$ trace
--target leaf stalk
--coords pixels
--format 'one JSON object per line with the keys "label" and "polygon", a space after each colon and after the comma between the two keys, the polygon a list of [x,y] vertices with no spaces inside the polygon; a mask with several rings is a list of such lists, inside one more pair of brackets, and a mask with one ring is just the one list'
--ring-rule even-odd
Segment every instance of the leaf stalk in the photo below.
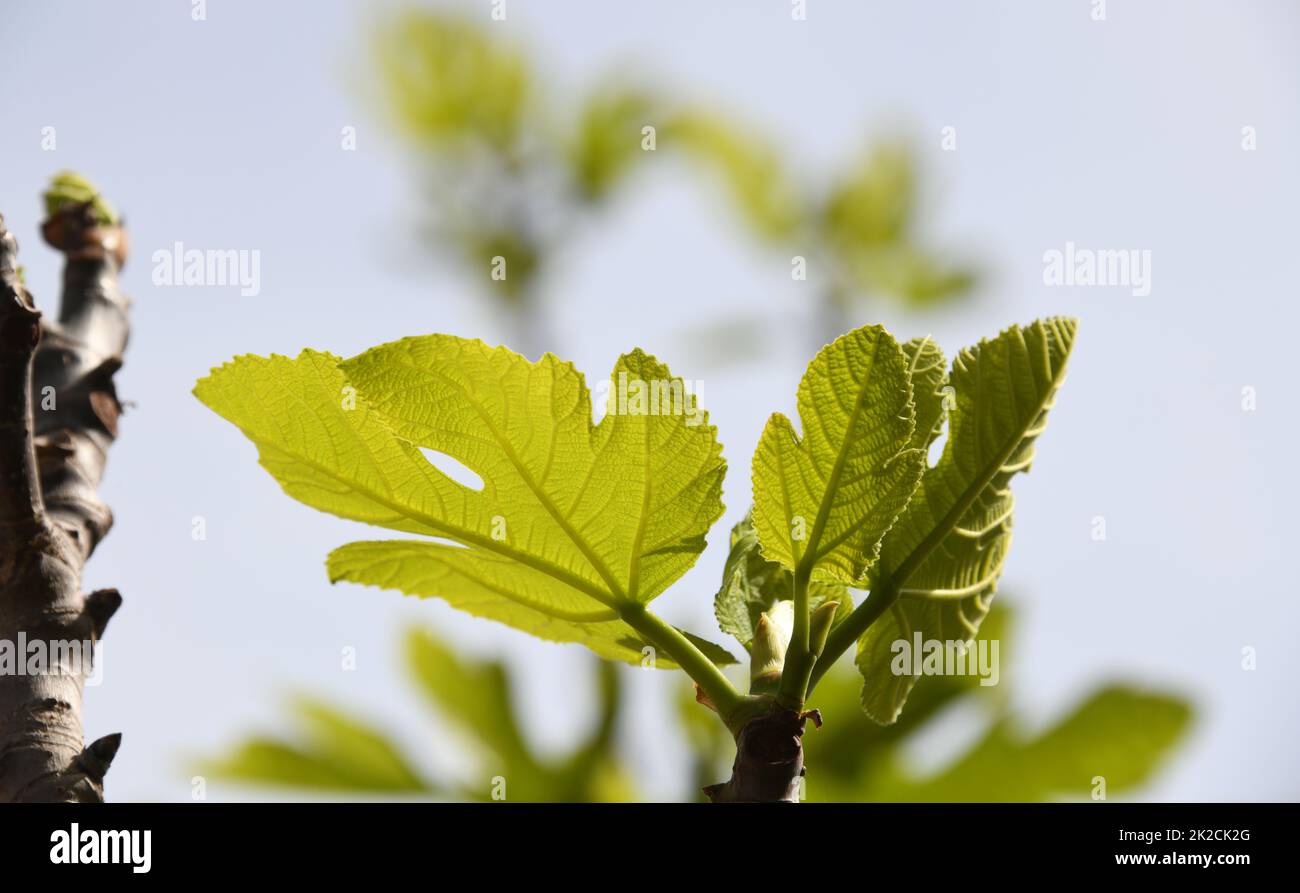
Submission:
{"label": "leaf stalk", "polygon": [[864,634],[870,626],[886,612],[898,600],[900,589],[891,581],[883,581],[873,588],[866,599],[854,609],[844,621],[830,630],[825,646],[812,668],[808,685],[810,692],[840,656]]}
{"label": "leaf stalk", "polygon": [[748,699],[742,696],[716,665],[693,643],[678,630],[638,603],[627,603],[619,605],[619,614],[622,620],[645,637],[651,644],[667,653],[701,688],[715,707],[719,715],[730,729],[734,720],[743,712],[741,708]]}

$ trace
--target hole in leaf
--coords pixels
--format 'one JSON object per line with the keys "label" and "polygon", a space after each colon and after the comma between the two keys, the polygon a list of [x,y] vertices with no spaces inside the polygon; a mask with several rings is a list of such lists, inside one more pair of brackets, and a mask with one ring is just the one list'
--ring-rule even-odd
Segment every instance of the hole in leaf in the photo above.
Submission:
{"label": "hole in leaf", "polygon": [[484,489],[484,482],[480,476],[461,462],[448,454],[425,447],[419,447],[421,454],[439,471],[454,482],[472,490],[480,492]]}

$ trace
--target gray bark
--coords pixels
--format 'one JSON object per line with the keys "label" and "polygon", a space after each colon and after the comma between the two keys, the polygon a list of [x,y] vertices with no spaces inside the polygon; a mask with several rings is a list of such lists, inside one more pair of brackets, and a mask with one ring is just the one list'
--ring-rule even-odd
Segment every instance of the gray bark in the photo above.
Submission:
{"label": "gray bark", "polygon": [[118,273],[127,252],[123,228],[97,225],[87,205],[60,210],[42,226],[46,241],[65,255],[62,301],[57,323],[42,316],[16,274],[17,243],[0,218],[0,644],[43,643],[48,663],[43,673],[27,673],[23,653],[13,653],[18,665],[0,671],[0,802],[101,802],[104,775],[120,744],[120,734],[107,735],[84,747],[81,707],[89,660],[68,660],[66,647],[80,648],[99,640],[122,599],[114,589],[82,595],[81,580],[84,564],[112,524],[112,514],[96,494],[121,411],[113,381],[129,336],[128,301],[118,289]]}

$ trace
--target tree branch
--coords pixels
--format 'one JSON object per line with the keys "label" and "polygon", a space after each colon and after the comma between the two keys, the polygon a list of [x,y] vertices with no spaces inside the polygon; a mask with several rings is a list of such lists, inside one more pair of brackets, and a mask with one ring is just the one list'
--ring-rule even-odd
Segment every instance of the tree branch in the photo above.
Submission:
{"label": "tree branch", "polygon": [[0,537],[21,539],[30,536],[44,518],[37,481],[32,422],[31,397],[31,365],[40,335],[40,313],[35,310],[32,299],[19,278],[16,265],[17,243],[0,216]]}
{"label": "tree branch", "polygon": [[732,776],[727,782],[708,786],[703,790],[712,802],[800,802],[802,781],[805,774],[802,745],[806,724],[810,718],[818,728],[822,721],[819,711],[800,712],[779,708],[748,722],[736,736],[737,753],[732,768]]}
{"label": "tree branch", "polygon": [[111,526],[113,516],[96,495],[121,408],[112,382],[128,338],[128,302],[117,287],[118,272],[126,256],[125,231],[113,220],[106,220],[97,200],[56,202],[42,228],[46,241],[65,255],[62,305],[57,323],[42,319],[16,273],[16,242],[0,222],[0,452],[0,801],[94,802],[103,799],[102,779],[120,743],[120,735],[106,735],[83,749],[81,701],[93,649],[122,600],[114,589],[81,595],[83,565]]}

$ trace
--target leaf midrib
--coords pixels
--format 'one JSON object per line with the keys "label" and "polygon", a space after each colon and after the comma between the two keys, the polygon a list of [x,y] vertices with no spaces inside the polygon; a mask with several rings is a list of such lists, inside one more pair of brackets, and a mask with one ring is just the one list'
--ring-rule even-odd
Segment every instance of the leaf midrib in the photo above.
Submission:
{"label": "leaf midrib", "polygon": [[[608,607],[615,607],[610,594],[594,586],[566,569],[525,552],[518,551],[501,542],[449,524],[378,494],[369,488],[347,479],[328,468],[296,452],[275,447],[330,479],[336,480],[355,492],[359,492],[402,517],[419,521],[437,532],[519,562],[583,593]],[[248,429],[239,426],[242,432],[256,443],[264,443],[264,438],[254,437]]]}
{"label": "leaf midrib", "polygon": [[[409,546],[423,550],[429,550],[435,553],[435,560],[441,561],[450,572],[465,578],[489,591],[521,606],[558,619],[578,623],[590,623],[617,620],[618,616],[616,609],[607,608],[596,611],[578,611],[559,608],[536,601],[518,593],[482,574],[476,573],[474,569],[451,563],[450,554],[469,551],[434,542],[411,541]],[[377,541],[387,543],[394,541]]]}
{"label": "leaf midrib", "polygon": [[800,555],[799,570],[808,574],[823,555],[819,554],[820,540],[833,503],[833,495],[836,490],[846,462],[853,431],[862,413],[865,394],[870,386],[882,339],[878,331],[873,341],[871,356],[855,399],[854,406],[830,474],[827,479],[817,517],[810,535],[808,548]]}
{"label": "leaf midrib", "polygon": [[[983,470],[977,479],[978,483],[967,488],[958,500],[931,531],[897,567],[891,575],[891,585],[901,589],[908,578],[940,543],[948,536],[1005,463],[1024,441],[1028,432],[1045,409],[1059,386],[1068,364],[1068,353],[1043,393],[1025,423],[1014,435],[1005,449],[995,454],[993,461]],[[1050,344],[1046,352],[1050,363]]]}
{"label": "leaf midrib", "polygon": [[[424,368],[398,357],[393,364],[407,368],[419,375],[435,375],[461,393],[479,416],[539,503],[553,519],[608,587],[608,596],[615,602],[627,602],[627,595],[604,563],[572,526],[528,472],[508,440],[497,428],[492,419],[472,393],[457,381],[436,368]],[[587,436],[590,443],[592,427],[588,421]],[[601,599],[602,603],[609,604],[607,600]],[[594,465],[595,457],[593,452],[592,459]]]}
{"label": "leaf midrib", "polygon": [[653,488],[653,479],[651,461],[651,434],[648,415],[641,425],[644,437],[643,448],[643,473],[645,482],[642,497],[641,510],[633,540],[629,561],[628,580],[628,595],[632,600],[637,601],[640,582],[641,551],[648,517]]}

